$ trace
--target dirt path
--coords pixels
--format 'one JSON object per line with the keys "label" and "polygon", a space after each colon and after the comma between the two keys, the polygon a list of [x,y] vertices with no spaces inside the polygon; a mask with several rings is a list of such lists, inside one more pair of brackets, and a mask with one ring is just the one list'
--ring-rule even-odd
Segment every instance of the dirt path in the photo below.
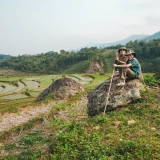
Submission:
{"label": "dirt path", "polygon": [[43,103],[37,106],[28,106],[24,108],[22,108],[16,113],[3,113],[5,114],[1,115],[0,120],[0,132],[8,130],[16,126],[18,126],[34,118],[39,116],[40,114],[44,114],[50,111],[52,108],[53,107],[57,105],[56,102],[53,101],[48,104],[43,104]]}
{"label": "dirt path", "polygon": [[[59,104],[64,102],[66,101],[61,101],[60,100],[58,104],[56,102],[52,101],[47,104],[39,104],[39,106],[30,106],[23,108],[20,109],[18,113],[7,113],[2,115],[0,121],[0,132],[9,130],[16,126],[18,126],[40,115],[40,114],[44,114],[50,112],[52,108]],[[2,157],[6,156],[10,154],[14,154],[16,155],[21,153],[22,152],[22,148],[16,148],[16,147],[12,150],[5,150],[4,147],[5,144],[14,144],[14,143],[18,146],[22,145],[20,141],[21,137],[25,135],[30,132],[34,132],[44,134],[45,137],[55,136],[53,130],[50,130],[50,127],[48,127],[49,122],[47,118],[43,116],[43,121],[44,122],[35,124],[33,127],[27,130],[23,130],[18,133],[13,133],[5,139],[1,141],[0,142],[0,157]],[[54,115],[53,116],[53,122],[57,117],[66,122],[69,121],[77,120],[77,121],[86,119],[88,116],[86,112],[87,96],[83,96],[81,99],[70,104],[70,106],[62,110],[60,110]],[[49,151],[49,147],[47,143],[43,145],[43,149],[44,153],[48,153]]]}
{"label": "dirt path", "polygon": [[[0,116],[0,132],[9,130],[14,127],[22,124],[37,117],[42,114],[44,114],[50,112],[52,108],[59,104],[65,101],[59,101],[59,103],[58,104],[54,101],[52,101],[47,104],[43,104],[43,103],[37,106],[28,106],[24,108],[22,108],[16,113],[4,113],[4,114]],[[84,98],[83,96],[79,102],[77,102],[77,107],[71,107],[72,112],[71,110],[70,112],[73,114],[76,109],[79,113],[78,115],[77,113],[77,119],[80,116],[82,116],[82,112],[86,114],[84,110],[81,106],[82,106],[87,103],[87,98],[85,95]],[[67,117],[69,116],[67,112],[66,114],[67,111],[63,111],[62,113],[60,110],[59,114],[60,118],[65,119],[65,118],[68,119]]]}

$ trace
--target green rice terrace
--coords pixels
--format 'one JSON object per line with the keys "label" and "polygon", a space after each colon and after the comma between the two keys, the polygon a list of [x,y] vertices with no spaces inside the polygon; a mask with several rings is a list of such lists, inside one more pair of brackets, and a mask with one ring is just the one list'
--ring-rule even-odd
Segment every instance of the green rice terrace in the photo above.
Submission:
{"label": "green rice terrace", "polygon": [[[156,88],[156,85],[160,83],[160,80],[153,78],[153,73],[148,74],[144,74],[146,90],[141,93],[141,99],[134,101],[125,107],[119,108],[113,111],[108,112],[104,115],[98,115],[90,118],[86,113],[87,97],[88,93],[111,76],[111,73],[102,75],[98,74],[78,74],[44,75],[25,74],[21,73],[15,73],[14,76],[1,74],[0,79],[0,160],[55,160],[160,160],[159,150],[160,152],[160,90]],[[67,100],[58,100],[54,99],[49,96],[44,100],[39,102],[35,102],[38,95],[54,81],[63,77],[69,77],[82,84],[85,90],[84,92],[79,93]],[[148,88],[148,86],[155,86],[153,87]]]}
{"label": "green rice terrace", "polygon": [[75,75],[56,75],[36,76],[24,76],[18,77],[20,76],[14,77],[0,77],[0,112],[9,111],[16,111],[17,106],[22,104],[25,105],[35,100],[38,95],[54,81],[63,77],[66,77],[71,78],[80,83],[83,85],[91,83],[93,79],[91,76],[74,74]]}

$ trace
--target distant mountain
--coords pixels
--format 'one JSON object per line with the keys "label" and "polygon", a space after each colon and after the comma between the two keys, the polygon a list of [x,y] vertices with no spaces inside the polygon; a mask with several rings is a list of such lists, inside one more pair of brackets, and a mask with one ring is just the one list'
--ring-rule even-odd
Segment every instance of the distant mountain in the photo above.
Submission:
{"label": "distant mountain", "polygon": [[82,48],[88,47],[87,48],[93,47],[102,48],[110,46],[114,45],[113,46],[118,44],[125,45],[126,45],[126,43],[130,42],[128,41],[133,41],[143,39],[149,37],[149,35],[132,35],[127,38],[119,41],[108,43],[101,43],[103,44],[93,43],[93,42],[83,46],[77,49],[69,50],[72,51],[78,51]]}
{"label": "distant mountain", "polygon": [[79,48],[80,49],[75,49],[71,51],[78,51],[82,48],[88,47],[87,48],[93,47],[102,48],[110,46],[114,45],[113,46],[118,44],[125,45],[130,41],[140,40],[144,40],[148,41],[153,39],[157,39],[160,38],[160,31],[158,32],[157,32],[152,35],[142,35],[144,34],[138,35],[132,35],[125,39],[119,41],[108,43],[96,44],[98,43],[90,43]]}
{"label": "distant mountain", "polygon": [[95,47],[100,44],[92,42],[90,43],[80,47],[77,49],[68,50],[68,52],[75,51],[76,52],[80,50],[82,48],[88,48]]}
{"label": "distant mountain", "polygon": [[148,36],[144,38],[143,39],[147,41],[154,39],[156,39],[160,38],[160,31],[158,32],[157,32],[152,35]]}
{"label": "distant mountain", "polygon": [[85,47],[89,48],[94,47],[100,44],[92,42],[88,44],[81,47],[79,48],[85,48]]}
{"label": "distant mountain", "polygon": [[150,35],[132,35],[127,38],[119,41],[118,41],[110,43],[103,43],[95,46],[99,48],[102,47],[102,48],[105,47],[112,46],[113,44],[113,46],[118,44],[125,45],[127,42],[132,41],[139,40],[147,37]]}

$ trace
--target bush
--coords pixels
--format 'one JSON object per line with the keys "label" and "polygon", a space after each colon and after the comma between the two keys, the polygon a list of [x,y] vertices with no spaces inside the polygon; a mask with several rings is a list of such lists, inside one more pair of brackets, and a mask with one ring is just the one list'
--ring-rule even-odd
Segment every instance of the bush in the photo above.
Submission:
{"label": "bush", "polygon": [[145,84],[149,86],[158,86],[160,83],[160,79],[155,78],[157,77],[151,76],[146,76],[144,79]]}

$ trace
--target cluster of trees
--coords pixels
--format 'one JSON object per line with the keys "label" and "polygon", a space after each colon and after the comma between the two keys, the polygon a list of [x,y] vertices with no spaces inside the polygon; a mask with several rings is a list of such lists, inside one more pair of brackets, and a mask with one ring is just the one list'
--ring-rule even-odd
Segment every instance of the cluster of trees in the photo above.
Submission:
{"label": "cluster of trees", "polygon": [[[83,48],[79,51],[75,52],[74,51],[70,52],[67,52],[63,50],[60,51],[60,53],[54,52],[52,51],[35,55],[24,55],[15,57],[11,56],[10,56],[6,59],[0,60],[0,67],[3,68],[8,68],[23,71],[35,72],[38,73],[45,74],[64,73],[66,69],[72,67],[76,64],[81,62],[82,63],[83,61],[83,64],[78,72],[85,72],[85,71],[93,61],[97,61],[101,64],[103,64],[104,72],[110,72],[112,69],[112,67],[114,52],[118,50],[121,46],[120,44],[117,45],[104,48],[90,47],[92,48]],[[131,41],[126,44],[127,49],[133,49],[137,53],[137,57],[140,62],[141,63],[143,72],[156,72],[160,70],[160,39],[155,39],[148,42],[141,40],[142,41],[135,40],[137,41]]]}
{"label": "cluster of trees", "polygon": [[131,41],[126,44],[126,47],[129,48],[134,48],[134,49],[138,54],[138,58],[145,59],[155,58],[159,56],[160,56],[160,39],[152,39],[154,40],[150,40],[149,42],[144,41],[146,40],[142,40],[140,41],[136,40],[133,42]]}
{"label": "cluster of trees", "polygon": [[60,73],[66,69],[78,63],[83,61],[85,63],[84,64],[81,68],[81,72],[84,72],[86,68],[88,68],[92,61],[104,59],[104,55],[98,56],[101,50],[95,47],[91,47],[93,48],[84,48],[77,52],[67,52],[63,50],[60,51],[60,53],[55,52],[51,51],[46,53],[42,53],[37,55],[24,55],[15,57],[9,56],[8,59],[0,61],[0,67],[3,68],[8,68],[22,71],[37,72],[35,73],[47,74]]}
{"label": "cluster of trees", "polygon": [[133,42],[131,41],[126,44],[126,47],[129,48],[133,48],[134,50],[137,54],[137,58],[140,62],[141,63],[143,72],[156,72],[160,71],[160,64],[159,66],[160,62],[160,39],[154,39],[147,42],[144,40],[139,41],[137,40]]}
{"label": "cluster of trees", "polygon": [[2,60],[3,59],[7,59],[9,56],[10,55],[0,54],[0,59]]}

